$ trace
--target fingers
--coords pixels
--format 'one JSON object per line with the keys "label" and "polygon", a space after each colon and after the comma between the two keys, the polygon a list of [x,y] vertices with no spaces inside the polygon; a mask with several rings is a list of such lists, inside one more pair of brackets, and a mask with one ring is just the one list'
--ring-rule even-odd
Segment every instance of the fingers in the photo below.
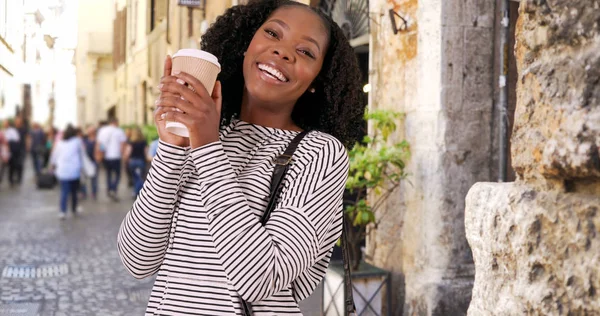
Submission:
{"label": "fingers", "polygon": [[188,130],[195,126],[197,121],[197,119],[191,117],[190,115],[176,111],[167,111],[161,114],[161,119],[168,121],[177,122],[181,123],[188,128]]}
{"label": "fingers", "polygon": [[186,84],[192,87],[201,98],[205,100],[211,97],[209,93],[204,86],[198,79],[191,75],[187,73],[183,72],[179,72],[179,73],[174,74],[176,78],[183,80],[183,83],[179,82],[180,83],[184,85]]}
{"label": "fingers", "polygon": [[177,110],[176,109],[172,107],[158,106],[154,113],[154,118],[155,122],[165,121],[166,113],[173,112],[177,112]]}
{"label": "fingers", "polygon": [[212,94],[212,98],[215,103],[216,107],[216,110],[218,114],[218,117],[221,117],[222,99],[221,81],[217,81],[214,86]]}
{"label": "fingers", "polygon": [[194,107],[191,103],[177,96],[169,96],[165,97],[161,96],[160,98],[156,100],[155,105],[162,107],[172,107],[182,112],[186,112],[190,113],[199,110]]}
{"label": "fingers", "polygon": [[169,80],[165,79],[165,83],[161,83],[159,86],[159,90],[161,91],[161,95],[163,94],[167,94],[167,96],[180,96],[191,103],[196,105],[205,103],[201,97],[194,91],[193,91],[186,86],[184,81],[176,77],[175,80],[170,80],[170,77]]}

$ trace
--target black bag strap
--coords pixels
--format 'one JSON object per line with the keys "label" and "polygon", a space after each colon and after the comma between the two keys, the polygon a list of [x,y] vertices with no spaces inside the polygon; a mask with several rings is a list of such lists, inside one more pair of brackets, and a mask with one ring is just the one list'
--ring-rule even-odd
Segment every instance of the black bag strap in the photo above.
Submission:
{"label": "black bag strap", "polygon": [[[275,167],[272,178],[271,183],[269,201],[267,208],[262,217],[261,222],[264,227],[269,218],[271,213],[274,209],[281,191],[284,178],[290,166],[294,153],[302,139],[308,134],[308,131],[303,131],[296,136],[290,143],[284,152],[275,159]],[[352,292],[352,287],[350,271],[350,264],[348,248],[346,237],[348,227],[344,218],[343,223],[342,244],[342,250],[344,265],[344,279],[346,291],[345,296],[345,315],[355,315],[355,310]],[[253,316],[253,312],[249,303],[243,300],[242,301],[245,316]]]}
{"label": "black bag strap", "polygon": [[271,213],[275,207],[282,188],[283,180],[289,168],[292,161],[293,155],[302,139],[308,134],[308,131],[303,131],[296,136],[290,143],[283,154],[279,155],[274,161],[275,165],[271,182],[269,201],[267,208],[262,217],[261,222],[264,227],[269,218]]}
{"label": "black bag strap", "polygon": [[[272,211],[274,210],[276,204],[283,185],[283,180],[289,168],[292,161],[293,155],[302,139],[310,132],[304,131],[296,135],[282,154],[275,158],[275,167],[272,175],[268,205],[261,219],[261,224],[264,226],[268,220]],[[249,316],[253,315],[251,307],[249,303],[242,300],[242,304],[244,309],[244,315]]]}
{"label": "black bag strap", "polygon": [[350,264],[351,263],[348,243],[347,238],[349,231],[348,223],[346,219],[346,215],[344,213],[343,218],[343,230],[341,238],[342,255],[344,270],[344,315],[356,315],[356,308],[354,303],[353,294],[353,289],[351,273]]}

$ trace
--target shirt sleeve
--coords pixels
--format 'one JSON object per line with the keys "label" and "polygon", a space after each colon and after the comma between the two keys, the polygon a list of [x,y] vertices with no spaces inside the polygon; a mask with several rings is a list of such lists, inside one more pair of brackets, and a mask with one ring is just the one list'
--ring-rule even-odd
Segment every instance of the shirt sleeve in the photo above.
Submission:
{"label": "shirt sleeve", "polygon": [[188,149],[160,142],[158,147],[157,154],[153,159],[149,173],[142,189],[132,208],[123,221],[118,236],[118,248],[121,259],[125,266],[134,277],[143,278],[152,275],[157,272],[163,260],[168,244],[174,204],[176,199]]}
{"label": "shirt sleeve", "polygon": [[125,133],[122,129],[119,129],[119,135],[120,143],[127,142],[127,137]]}
{"label": "shirt sleeve", "polygon": [[[220,141],[196,149],[191,153],[199,175],[200,196],[204,202],[208,215],[209,225],[208,229],[213,239],[222,264],[230,281],[244,300],[251,302],[261,301],[286,288],[302,273],[327,256],[341,232],[340,227],[333,227],[340,222],[342,214],[342,199],[348,171],[348,158],[344,147],[336,140],[331,139],[326,142],[320,150],[302,155],[309,157],[305,161],[299,160],[290,170],[284,191],[267,224],[263,228],[259,218],[252,213],[238,182]],[[336,232],[338,236],[331,236],[332,231]]]}

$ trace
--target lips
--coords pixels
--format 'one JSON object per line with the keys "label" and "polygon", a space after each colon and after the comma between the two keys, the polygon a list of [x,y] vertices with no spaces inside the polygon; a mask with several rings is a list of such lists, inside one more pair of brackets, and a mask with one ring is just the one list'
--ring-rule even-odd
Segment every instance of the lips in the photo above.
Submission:
{"label": "lips", "polygon": [[267,76],[271,78],[279,81],[284,83],[289,81],[289,78],[277,67],[271,64],[259,63],[257,65],[258,69],[262,72]]}

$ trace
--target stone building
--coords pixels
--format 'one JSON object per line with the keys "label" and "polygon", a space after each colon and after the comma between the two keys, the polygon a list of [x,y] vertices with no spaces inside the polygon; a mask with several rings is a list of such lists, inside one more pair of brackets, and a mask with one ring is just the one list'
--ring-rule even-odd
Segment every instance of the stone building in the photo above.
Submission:
{"label": "stone building", "polygon": [[113,45],[113,31],[112,26],[114,15],[114,5],[109,1],[99,1],[86,0],[78,2],[78,22],[77,47],[75,53],[75,62],[77,82],[77,113],[79,125],[84,126],[106,119],[106,108],[113,102],[114,92]]}
{"label": "stone building", "polygon": [[[411,157],[406,168],[410,178],[401,185],[398,195],[391,199],[379,217],[383,218],[377,228],[371,232],[367,242],[366,258],[375,265],[392,272],[392,306],[388,306],[391,315],[464,315],[469,305],[474,276],[474,265],[464,228],[465,195],[475,182],[496,180],[498,176],[498,153],[495,100],[497,77],[493,74],[497,64],[495,38],[499,28],[496,1],[484,0],[455,1],[371,0],[369,13],[371,18],[370,61],[370,83],[372,88],[369,98],[369,107],[391,109],[405,113],[405,118],[398,127],[397,139],[405,139],[411,144]],[[391,15],[395,20],[396,30],[393,29]]]}
{"label": "stone building", "polygon": [[517,26],[517,44],[515,48],[518,68],[517,106],[512,141],[512,157],[517,179],[514,183],[499,184],[479,183],[471,189],[467,198],[466,221],[467,236],[475,259],[476,275],[469,315],[600,315],[600,301],[598,291],[600,287],[600,211],[600,25],[600,2],[579,0],[565,1],[528,1],[521,2],[520,16]]}

